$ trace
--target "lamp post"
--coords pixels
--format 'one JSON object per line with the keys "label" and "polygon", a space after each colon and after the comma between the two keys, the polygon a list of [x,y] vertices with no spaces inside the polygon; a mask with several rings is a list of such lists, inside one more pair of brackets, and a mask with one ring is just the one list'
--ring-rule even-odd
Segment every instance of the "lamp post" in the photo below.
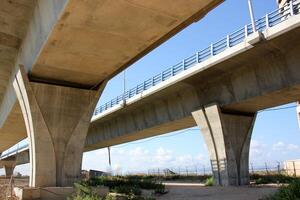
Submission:
{"label": "lamp post", "polygon": [[253,32],[256,32],[257,31],[256,28],[255,20],[254,15],[252,3],[252,0],[248,0],[248,4],[250,16],[252,25]]}

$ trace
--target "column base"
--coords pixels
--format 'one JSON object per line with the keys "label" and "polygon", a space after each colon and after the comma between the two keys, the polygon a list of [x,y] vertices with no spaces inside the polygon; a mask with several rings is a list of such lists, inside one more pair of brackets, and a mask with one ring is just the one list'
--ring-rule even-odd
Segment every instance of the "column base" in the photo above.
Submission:
{"label": "column base", "polygon": [[16,197],[20,200],[65,200],[75,192],[75,189],[72,187],[56,187],[36,188],[30,188],[24,187],[26,188],[15,187],[14,190]]}
{"label": "column base", "polygon": [[[21,187],[14,187],[14,192],[16,196],[19,200],[65,200],[77,191],[74,187],[49,187],[41,188]],[[106,187],[96,187],[95,191],[100,197],[104,197],[105,196],[109,193],[109,189]]]}

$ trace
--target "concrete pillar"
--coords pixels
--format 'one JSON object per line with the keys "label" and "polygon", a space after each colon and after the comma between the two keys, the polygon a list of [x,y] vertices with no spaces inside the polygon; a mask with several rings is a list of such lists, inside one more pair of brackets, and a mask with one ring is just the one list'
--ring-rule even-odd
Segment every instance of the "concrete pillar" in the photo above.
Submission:
{"label": "concrete pillar", "polygon": [[67,87],[34,82],[30,81],[23,67],[22,66],[15,76],[14,87],[23,115],[26,126],[29,141],[30,163],[30,187],[57,187],[72,186],[74,182],[79,178],[81,171],[82,156],[87,133],[92,115],[97,102],[105,84],[101,84],[98,90],[90,90]]}
{"label": "concrete pillar", "polygon": [[9,178],[13,175],[15,167],[15,165],[6,165],[4,166],[5,172],[5,174],[7,178]]}
{"label": "concrete pillar", "polygon": [[0,168],[4,168],[5,172],[6,179],[7,178],[9,178],[13,175],[14,169],[16,165],[16,161],[13,159],[9,160],[1,160],[0,163]]}
{"label": "concrete pillar", "polygon": [[212,104],[214,105],[207,106],[199,110],[192,113],[193,116],[202,133],[208,149],[210,156],[215,185],[220,185],[224,186],[233,185],[244,185],[249,183],[249,150],[252,131],[256,116],[256,114],[236,114],[224,113],[217,104]]}

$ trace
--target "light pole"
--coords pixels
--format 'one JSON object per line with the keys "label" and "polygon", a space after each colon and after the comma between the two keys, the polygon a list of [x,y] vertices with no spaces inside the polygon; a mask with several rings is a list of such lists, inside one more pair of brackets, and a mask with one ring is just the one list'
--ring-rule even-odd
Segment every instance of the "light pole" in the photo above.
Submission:
{"label": "light pole", "polygon": [[248,0],[248,4],[250,15],[252,26],[253,32],[256,32],[257,31],[256,28],[255,20],[254,15],[252,3],[252,0]]}

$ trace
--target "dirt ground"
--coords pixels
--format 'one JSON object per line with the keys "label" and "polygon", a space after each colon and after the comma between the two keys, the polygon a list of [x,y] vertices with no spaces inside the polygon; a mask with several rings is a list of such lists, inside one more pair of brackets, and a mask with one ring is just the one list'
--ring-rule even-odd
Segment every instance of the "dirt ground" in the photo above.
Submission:
{"label": "dirt ground", "polygon": [[[10,191],[9,183],[10,179],[0,178],[0,200],[6,200],[6,196],[8,195]],[[14,185],[17,186],[24,186],[28,185],[28,179],[15,179],[14,181]]]}
{"label": "dirt ground", "polygon": [[[279,187],[275,185],[261,186],[254,186],[232,187],[205,187],[200,184],[176,183],[167,183],[166,189],[170,192],[157,198],[157,200],[258,200],[264,196],[269,195],[275,192]],[[7,192],[9,192],[8,188],[9,179],[0,179],[0,200],[6,200],[6,196]],[[15,179],[15,186],[24,186],[28,185],[28,179]]]}
{"label": "dirt ground", "polygon": [[176,185],[177,186],[172,185],[172,186],[169,185],[165,187],[169,190],[169,193],[157,198],[157,200],[258,200],[263,197],[267,195],[273,194],[278,188],[277,186],[264,186],[256,187],[252,186],[234,187],[206,187],[199,185],[194,185],[190,186],[186,185],[180,185],[182,186]]}

